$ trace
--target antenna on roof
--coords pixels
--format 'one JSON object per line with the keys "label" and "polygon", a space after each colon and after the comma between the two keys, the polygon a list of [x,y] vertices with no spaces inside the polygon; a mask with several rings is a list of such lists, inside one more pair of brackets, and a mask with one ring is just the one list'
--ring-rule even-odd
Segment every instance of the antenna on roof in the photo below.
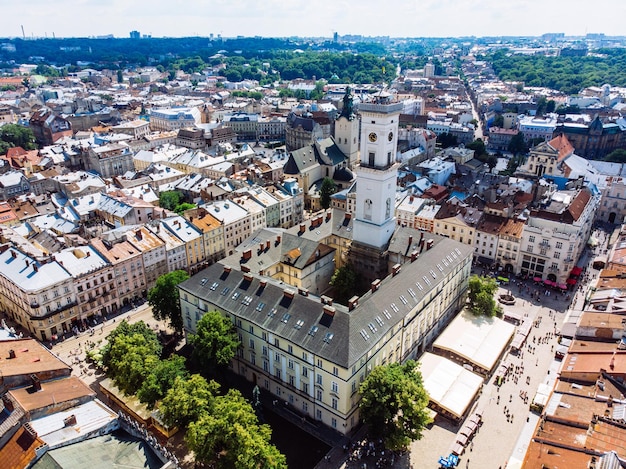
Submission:
{"label": "antenna on roof", "polygon": [[23,39],[26,39],[24,30],[24,26],[22,24],[21,26],[22,33],[23,35]]}

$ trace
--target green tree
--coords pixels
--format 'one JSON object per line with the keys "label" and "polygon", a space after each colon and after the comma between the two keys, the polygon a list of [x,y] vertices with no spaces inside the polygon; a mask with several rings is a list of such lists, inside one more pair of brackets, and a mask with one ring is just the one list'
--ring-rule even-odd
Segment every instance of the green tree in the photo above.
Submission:
{"label": "green tree", "polygon": [[219,367],[223,367],[229,364],[231,360],[235,355],[240,343],[235,327],[229,319],[223,316],[217,311],[212,311],[203,315],[196,325],[196,333],[189,338],[189,342],[193,345],[193,351],[191,357],[193,362],[203,370],[210,374],[214,373]]}
{"label": "green tree", "polygon": [[528,150],[524,137],[523,132],[519,132],[513,136],[510,141],[507,150],[515,155],[525,154]]}
{"label": "green tree", "polygon": [[196,208],[196,205],[191,203],[184,202],[174,207],[174,212],[180,215],[186,211],[192,209]]}
{"label": "green tree", "polygon": [[196,462],[218,469],[287,469],[286,459],[270,441],[272,431],[268,425],[260,425],[252,407],[237,390],[231,390],[224,396],[218,396],[214,399],[212,410],[201,415],[198,420],[190,424],[185,439],[189,447],[194,453]]}
{"label": "green tree", "polygon": [[152,409],[154,404],[165,396],[167,392],[173,385],[177,377],[178,378],[186,379],[187,375],[184,357],[174,355],[166,360],[162,360],[157,363],[146,378],[137,392],[137,396],[141,402],[145,403]]}
{"label": "green tree", "polygon": [[183,198],[183,194],[178,191],[165,191],[160,193],[159,198],[159,206],[167,210],[174,211],[177,206],[180,205]]}
{"label": "green tree", "polygon": [[334,182],[330,177],[325,177],[322,182],[320,189],[320,204],[323,209],[329,209],[331,202],[331,196],[335,193],[336,187]]}
{"label": "green tree", "polygon": [[361,400],[360,405],[361,417],[373,438],[382,438],[386,448],[395,451],[405,449],[412,441],[420,439],[422,430],[432,421],[426,409],[429,399],[428,395],[423,386],[422,376],[415,361],[410,360],[403,364],[393,363],[376,367],[360,385]]}
{"label": "green tree", "polygon": [[17,124],[7,124],[0,127],[0,154],[5,154],[8,148],[16,147],[20,147],[26,150],[32,150],[37,148],[34,135],[31,129]]}
{"label": "green tree", "polygon": [[487,154],[486,147],[484,141],[479,138],[466,145],[466,148],[473,150],[474,150],[474,157],[479,159],[479,157],[480,157]]}
{"label": "green tree", "polygon": [[124,80],[123,75],[123,71],[120,69],[118,69],[117,72],[117,82],[119,83],[123,83]]}
{"label": "green tree", "polygon": [[105,368],[109,367],[111,359],[111,348],[118,338],[125,338],[137,334],[142,334],[148,343],[158,351],[157,353],[159,356],[162,350],[155,332],[144,322],[140,321],[131,324],[124,320],[107,336],[107,343],[103,346],[101,351],[102,359],[102,364]]}
{"label": "green tree", "polygon": [[200,415],[211,411],[214,399],[220,389],[220,385],[216,382],[212,380],[208,381],[199,374],[195,374],[186,379],[180,377],[176,377],[173,384],[159,404],[159,409],[163,417],[164,422],[170,427],[177,426],[182,428],[187,427],[190,423],[199,419]]}
{"label": "green tree", "polygon": [[495,127],[502,128],[504,125],[504,119],[502,115],[503,114],[497,114],[494,119],[492,126]]}
{"label": "green tree", "polygon": [[456,146],[458,143],[457,137],[456,136],[449,133],[443,133],[437,136],[437,143],[439,143],[443,149]]}
{"label": "green tree", "polygon": [[153,316],[158,320],[168,320],[171,326],[176,332],[181,333],[183,329],[183,322],[179,300],[179,292],[177,285],[190,278],[186,271],[180,270],[176,270],[163,275],[158,278],[154,287],[149,290],[148,295],[148,302],[152,308]]}
{"label": "green tree", "polygon": [[499,308],[496,303],[494,296],[497,290],[497,284],[494,278],[488,277],[480,277],[476,275],[472,275],[469,280],[468,293],[468,306],[471,312],[476,315],[494,316],[499,312]]}
{"label": "green tree", "polygon": [[140,333],[136,333],[128,336],[118,336],[112,343],[110,348],[108,366],[107,370],[108,374],[122,391],[129,395],[135,394],[140,388],[151,371],[159,363],[160,344],[153,342]]}
{"label": "green tree", "polygon": [[357,284],[357,275],[353,268],[349,265],[345,265],[336,269],[331,279],[330,284],[334,287],[337,301],[341,303],[344,303],[352,297],[355,291]]}
{"label": "green tree", "polygon": [[626,149],[616,149],[607,155],[604,159],[604,161],[620,163],[626,163]]}

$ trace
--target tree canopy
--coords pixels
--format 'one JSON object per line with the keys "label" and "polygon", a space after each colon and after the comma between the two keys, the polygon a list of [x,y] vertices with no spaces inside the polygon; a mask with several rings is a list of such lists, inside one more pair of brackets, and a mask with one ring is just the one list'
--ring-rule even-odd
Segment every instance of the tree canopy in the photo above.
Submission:
{"label": "tree canopy", "polygon": [[228,365],[234,356],[240,344],[239,338],[232,322],[217,311],[212,311],[203,315],[196,325],[196,334],[190,336],[189,341],[193,346],[193,351],[191,357],[193,363],[209,375],[215,372],[219,368]]}
{"label": "tree canopy", "polygon": [[146,403],[151,409],[156,402],[162,399],[173,385],[177,378],[185,379],[188,373],[185,367],[185,359],[179,355],[174,355],[166,360],[160,360],[153,367],[137,392],[137,396],[141,402]]}
{"label": "tree canopy", "polygon": [[355,289],[357,286],[357,275],[353,268],[349,265],[345,265],[335,270],[330,282],[330,285],[334,287],[336,295],[336,300],[341,303],[344,303],[352,297],[355,293]]}
{"label": "tree canopy", "polygon": [[[130,327],[124,326],[125,321],[108,336],[108,343],[103,353],[103,363],[107,368],[107,373],[121,390],[127,394],[134,394],[139,390],[150,373],[159,363],[161,348],[156,336],[143,322],[135,323]],[[123,330],[116,333],[121,326]],[[143,326],[135,326],[135,324],[143,324]],[[142,329],[147,327],[147,331]]]}
{"label": "tree canopy", "polygon": [[149,290],[148,295],[148,302],[152,308],[153,316],[158,320],[168,320],[171,326],[176,332],[181,333],[183,329],[183,322],[179,300],[179,292],[177,285],[189,278],[188,272],[181,270],[176,270],[163,275],[158,278],[154,287]]}
{"label": "tree canopy", "polygon": [[410,360],[403,364],[399,363],[392,363],[374,368],[360,386],[361,399],[360,406],[361,417],[373,438],[382,438],[387,449],[394,450],[404,450],[412,441],[420,439],[422,430],[432,422],[427,410],[429,399],[428,395],[423,386],[422,376],[418,369],[418,365],[414,361]]}
{"label": "tree canopy", "polygon": [[329,177],[325,177],[322,182],[320,189],[320,204],[323,209],[328,209],[331,204],[331,196],[336,192],[336,187],[334,181]]}
{"label": "tree canopy", "polygon": [[468,295],[469,304],[468,306],[471,312],[476,315],[494,316],[499,312],[499,308],[494,298],[494,295],[497,290],[497,284],[494,278],[488,277],[481,277],[476,275],[472,275],[469,280]]}
{"label": "tree canopy", "polygon": [[[623,72],[626,67],[626,52],[622,49],[599,49],[596,54],[579,57],[566,56],[522,55],[512,54],[506,49],[500,49],[485,59],[492,61],[493,69],[500,79],[504,81],[523,81],[527,87],[547,87],[558,90],[566,94],[576,94],[583,88],[593,86],[601,86],[606,83],[610,83],[614,86],[626,86],[626,77]],[[547,101],[542,109],[548,113],[553,105]]]}
{"label": "tree canopy", "polygon": [[195,374],[186,379],[180,376],[176,377],[173,384],[167,392],[165,396],[160,403],[159,407],[165,423],[170,426],[186,427],[192,422],[198,420],[201,414],[211,411],[214,399],[220,389],[220,385],[216,382],[212,380],[208,381],[199,374]]}
{"label": "tree canopy", "polygon": [[174,211],[178,205],[180,205],[183,200],[183,194],[179,191],[162,191],[159,196],[159,206],[167,210]]}
{"label": "tree canopy", "polygon": [[0,127],[0,154],[6,154],[9,148],[16,147],[21,147],[26,150],[30,150],[37,149],[34,135],[31,129],[17,124],[7,124]]}
{"label": "tree canopy", "polygon": [[616,149],[607,155],[604,159],[604,161],[620,163],[626,163],[626,149]]}
{"label": "tree canopy", "polygon": [[524,136],[522,132],[519,132],[513,136],[510,141],[507,150],[515,155],[527,153],[528,149]]}
{"label": "tree canopy", "polygon": [[271,431],[270,427],[266,425],[259,425],[258,420],[252,407],[237,390],[229,390],[226,395],[215,397],[211,411],[202,413],[197,421],[190,423],[185,439],[190,449],[194,452],[196,461],[217,469],[287,469],[285,457],[270,443]]}

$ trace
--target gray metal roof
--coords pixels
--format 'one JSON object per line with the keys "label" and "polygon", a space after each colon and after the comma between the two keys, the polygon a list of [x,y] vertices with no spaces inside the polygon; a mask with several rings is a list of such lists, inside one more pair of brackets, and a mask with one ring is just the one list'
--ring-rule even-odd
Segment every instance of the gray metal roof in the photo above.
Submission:
{"label": "gray metal roof", "polygon": [[[281,284],[267,277],[260,277],[234,270],[226,272],[223,264],[216,263],[179,285],[183,293],[187,292],[224,312],[229,313],[257,325],[266,331],[300,346],[320,357],[346,368],[355,363],[375,345],[389,330],[402,321],[409,312],[426,296],[443,282],[444,277],[472,256],[472,247],[441,237],[431,236],[434,241],[433,248],[423,251],[415,262],[403,264],[400,274],[383,279],[377,292],[363,295],[355,309],[350,312],[344,305],[333,304],[334,316],[326,315],[319,297],[299,294],[295,287]],[[284,291],[296,292],[292,299],[288,298]]]}

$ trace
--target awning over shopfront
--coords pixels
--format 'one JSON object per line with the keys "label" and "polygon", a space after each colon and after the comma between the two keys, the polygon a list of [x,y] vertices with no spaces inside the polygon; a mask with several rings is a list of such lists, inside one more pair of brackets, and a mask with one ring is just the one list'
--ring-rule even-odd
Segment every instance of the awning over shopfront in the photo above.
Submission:
{"label": "awning over shopfront", "polygon": [[578,266],[576,266],[572,269],[571,274],[575,276],[579,276],[582,272],[582,268]]}
{"label": "awning over shopfront", "polygon": [[493,259],[483,256],[478,256],[477,261],[477,262],[482,264],[485,265],[492,265],[494,261]]}
{"label": "awning over shopfront", "polygon": [[544,285],[549,286],[553,286],[554,284],[554,282],[548,279],[547,279],[543,281]]}
{"label": "awning over shopfront", "polygon": [[570,285],[575,285],[577,282],[577,280],[573,278],[568,278],[566,281],[567,284]]}
{"label": "awning over shopfront", "polygon": [[557,287],[563,290],[566,290],[568,288],[567,284],[562,284],[563,283],[559,284],[556,284]]}
{"label": "awning over shopfront", "polygon": [[542,280],[542,278],[537,276],[533,278],[533,281],[536,282],[541,282]]}

